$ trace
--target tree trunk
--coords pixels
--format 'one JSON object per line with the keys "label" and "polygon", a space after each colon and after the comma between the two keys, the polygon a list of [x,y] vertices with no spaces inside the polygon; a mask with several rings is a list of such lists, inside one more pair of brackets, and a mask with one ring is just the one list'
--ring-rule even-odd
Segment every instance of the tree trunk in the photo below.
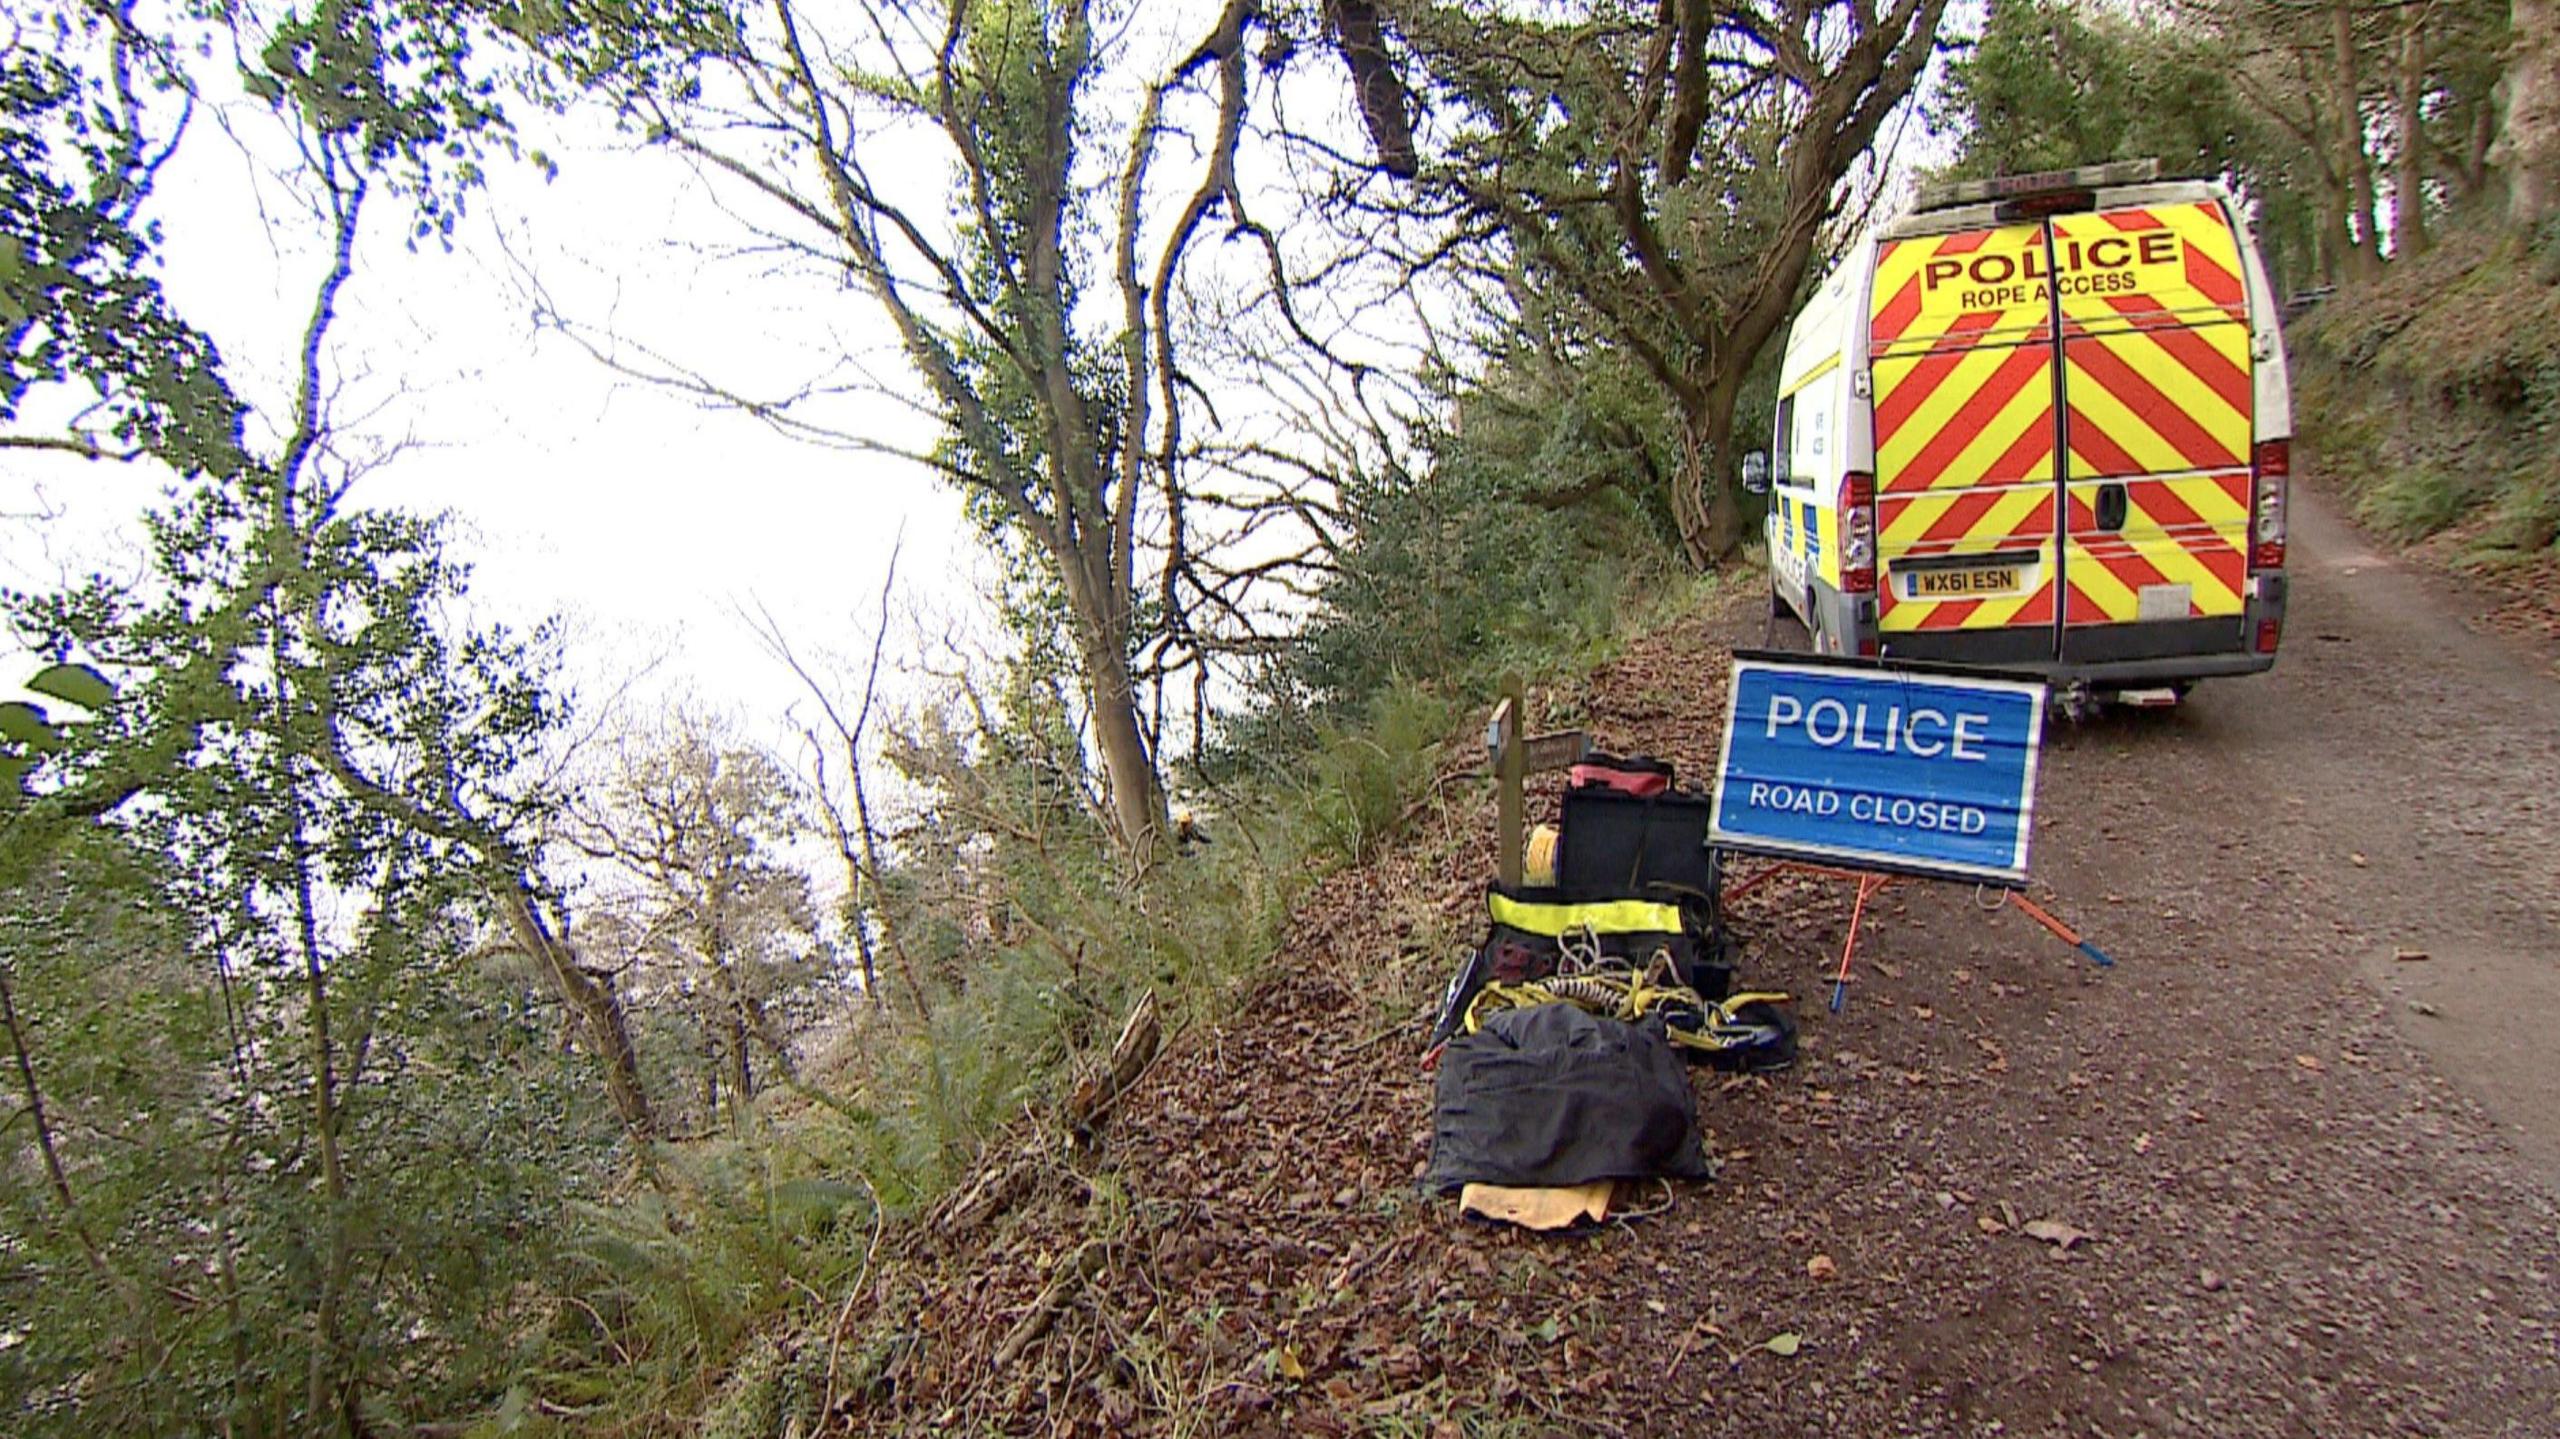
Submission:
{"label": "tree trunk", "polygon": [[23,1112],[31,1118],[33,1134],[50,1186],[58,1205],[61,1221],[79,1245],[97,1277],[112,1282],[118,1280],[82,1216],[56,1148],[52,1127],[22,1026],[16,1011],[5,965],[0,965],[0,1022],[12,1044],[12,1052],[24,1102]]}
{"label": "tree trunk", "polygon": [[2426,83],[2426,55],[2424,37],[2417,17],[2423,12],[2412,12],[2401,37],[2397,88],[2395,94],[2395,171],[2393,185],[2393,250],[2396,258],[2411,258],[2423,253],[2429,243],[2424,221],[2425,139],[2421,125]]}
{"label": "tree trunk", "polygon": [[2351,275],[2353,240],[2348,228],[2346,199],[2343,188],[2323,185],[2318,198],[2320,218],[2317,234],[2318,248],[2318,270],[2323,283],[2335,287]]}
{"label": "tree trunk", "polygon": [[2484,103],[2475,107],[2472,127],[2458,161],[2455,178],[2462,206],[2466,210],[2480,202],[2489,189],[2492,176],[2490,157],[2496,142],[2497,117],[2494,105]]}
{"label": "tree trunk", "polygon": [[[860,864],[852,864],[851,851],[846,851],[853,881],[852,900],[857,909],[853,922],[858,932],[867,933],[867,923],[877,923],[905,982],[918,1022],[930,1021],[930,1007],[915,967],[903,941],[903,933],[889,911],[889,899],[879,892],[880,863],[876,832],[868,802],[858,736],[849,736],[846,743],[850,785],[860,843]],[[878,999],[870,944],[866,938],[863,947],[866,997]],[[867,895],[870,908],[863,909]]]}
{"label": "tree trunk", "polygon": [[2332,51],[2331,82],[2338,169],[2345,191],[2346,218],[2352,225],[2346,252],[2347,272],[2358,279],[2374,275],[2380,259],[2375,217],[2373,168],[2366,148],[2357,52],[2351,13],[2344,0],[2332,6]]}
{"label": "tree trunk", "polygon": [[361,1377],[347,1362],[342,1314],[353,1251],[349,1191],[341,1145],[329,990],[318,934],[313,871],[315,864],[294,766],[289,756],[280,768],[291,816],[289,834],[294,869],[296,938],[304,974],[314,1146],[320,1161],[327,1228],[324,1258],[314,1310],[314,1331],[307,1366],[306,1416],[316,1424],[328,1415],[341,1432],[354,1435],[362,1428],[354,1396]]}
{"label": "tree trunk", "polygon": [[734,999],[728,1007],[727,1022],[727,1055],[731,1096],[730,1103],[733,1126],[742,1129],[749,1125],[751,1118],[749,1110],[755,1095],[747,1027]]}
{"label": "tree trunk", "polygon": [[1734,466],[1733,424],[1737,398],[1718,385],[1705,393],[1696,408],[1684,416],[1683,454],[1674,479],[1674,510],[1688,560],[1701,571],[1710,570],[1730,559],[1740,546],[1741,528],[1737,493],[1727,477]]}
{"label": "tree trunk", "polygon": [[1135,691],[1124,647],[1089,634],[1083,647],[1095,738],[1102,760],[1114,830],[1126,853],[1145,859],[1153,856],[1169,834],[1166,798],[1139,720]]}
{"label": "tree trunk", "polygon": [[2508,214],[2518,228],[2534,228],[2560,207],[2560,0],[2510,0],[2513,48],[2507,71],[2508,97],[2502,130],[2493,156],[2507,172],[2509,181]]}
{"label": "tree trunk", "polygon": [[510,877],[500,898],[519,945],[541,965],[577,1023],[587,1043],[604,1065],[608,1094],[626,1128],[635,1139],[645,1141],[655,1137],[654,1119],[639,1072],[636,1053],[620,998],[608,977],[590,975],[578,964],[574,953],[543,921],[521,881]]}

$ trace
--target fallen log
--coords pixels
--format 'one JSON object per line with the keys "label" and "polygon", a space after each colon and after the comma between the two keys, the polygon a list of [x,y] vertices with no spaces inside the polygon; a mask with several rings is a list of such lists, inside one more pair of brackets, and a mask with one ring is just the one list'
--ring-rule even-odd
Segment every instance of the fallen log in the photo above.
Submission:
{"label": "fallen log", "polygon": [[1080,1080],[1070,1095],[1065,1113],[1071,1128],[1079,1137],[1090,1138],[1119,1098],[1149,1066],[1163,1041],[1155,993],[1148,991],[1131,1011],[1113,1048],[1107,1067]]}
{"label": "fallen log", "polygon": [[974,1180],[940,1205],[930,1221],[935,1233],[947,1239],[968,1235],[1012,1205],[1030,1187],[1038,1169],[1035,1162],[1026,1158],[1019,1158],[981,1170]]}

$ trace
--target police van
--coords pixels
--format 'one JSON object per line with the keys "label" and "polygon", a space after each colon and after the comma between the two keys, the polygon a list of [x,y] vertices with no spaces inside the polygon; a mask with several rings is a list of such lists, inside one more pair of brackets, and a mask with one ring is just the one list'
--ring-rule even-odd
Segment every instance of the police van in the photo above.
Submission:
{"label": "police van", "polygon": [[2242,213],[2219,182],[2159,180],[2153,161],[1938,186],[1858,243],[1792,324],[1784,352],[1772,451],[1745,459],[1745,488],[1767,494],[1773,613],[1793,613],[1822,652],[1989,666],[2041,674],[2067,691],[2166,702],[2199,678],[2266,671],[2274,662],[2284,614],[2285,510],[2292,420],[2278,304]]}

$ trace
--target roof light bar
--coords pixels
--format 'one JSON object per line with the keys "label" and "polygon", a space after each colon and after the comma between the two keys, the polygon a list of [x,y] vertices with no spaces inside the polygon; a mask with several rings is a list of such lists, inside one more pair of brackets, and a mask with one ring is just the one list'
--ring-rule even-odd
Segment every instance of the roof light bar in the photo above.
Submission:
{"label": "roof light bar", "polygon": [[2024,197],[2151,182],[2160,179],[2160,165],[2156,157],[2069,169],[1927,185],[1920,188],[1914,209],[1923,211],[2017,199]]}

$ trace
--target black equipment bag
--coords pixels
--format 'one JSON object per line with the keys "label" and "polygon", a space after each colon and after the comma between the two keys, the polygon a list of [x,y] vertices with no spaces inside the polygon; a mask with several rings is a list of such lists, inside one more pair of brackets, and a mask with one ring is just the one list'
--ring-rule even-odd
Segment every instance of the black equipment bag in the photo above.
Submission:
{"label": "black equipment bag", "polygon": [[1579,895],[1615,895],[1712,905],[1718,886],[1718,867],[1707,845],[1712,802],[1704,796],[1676,793],[1640,797],[1601,787],[1569,789],[1563,794],[1557,856],[1557,889]]}
{"label": "black equipment bag", "polygon": [[1448,1194],[1470,1183],[1525,1187],[1568,1187],[1602,1180],[1665,1176],[1703,1179],[1711,1174],[1695,1125],[1694,1100],[1683,1065],[1654,1019],[1635,1026],[1592,1014],[1571,1004],[1555,1003],[1502,1011],[1489,1017],[1480,1031],[1451,1040],[1438,1065],[1432,1158],[1424,1183],[1428,1192]]}
{"label": "black equipment bag", "polygon": [[1676,792],[1640,798],[1602,788],[1568,789],[1563,796],[1557,856],[1557,889],[1577,895],[1621,895],[1677,904],[1693,944],[1675,953],[1683,980],[1709,1000],[1729,994],[1736,947],[1724,931],[1720,907],[1721,855],[1707,844],[1713,802],[1703,795]]}

